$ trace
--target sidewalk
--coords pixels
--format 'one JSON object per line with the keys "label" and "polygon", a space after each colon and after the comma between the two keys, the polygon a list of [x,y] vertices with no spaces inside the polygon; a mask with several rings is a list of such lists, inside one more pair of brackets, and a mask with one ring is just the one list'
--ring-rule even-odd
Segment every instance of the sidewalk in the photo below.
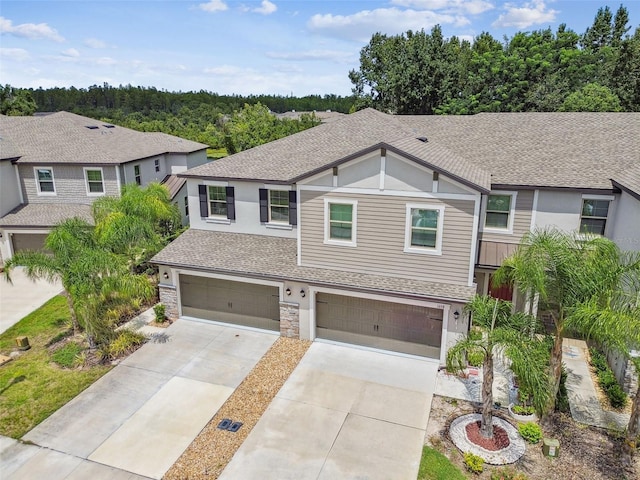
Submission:
{"label": "sidewalk", "polygon": [[596,395],[596,389],[589,371],[589,367],[585,353],[588,349],[585,341],[572,339],[564,339],[563,346],[563,360],[568,374],[566,383],[571,413],[574,420],[581,423],[598,427],[622,431],[627,427],[630,415],[603,410]]}

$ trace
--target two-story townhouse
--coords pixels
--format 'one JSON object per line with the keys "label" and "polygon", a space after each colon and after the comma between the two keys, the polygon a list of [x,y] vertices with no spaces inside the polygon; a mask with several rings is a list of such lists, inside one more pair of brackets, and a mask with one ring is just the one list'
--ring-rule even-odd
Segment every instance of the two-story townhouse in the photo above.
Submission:
{"label": "two-story townhouse", "polygon": [[46,235],[54,225],[67,218],[76,216],[91,221],[90,206],[95,199],[103,195],[119,196],[123,184],[136,183],[143,186],[151,182],[165,182],[170,191],[173,201],[179,205],[184,223],[188,223],[188,208],[185,179],[177,178],[177,174],[207,162],[205,145],[161,133],[143,133],[66,112],[30,117],[0,117],[0,258],[10,258],[15,251],[41,249]]}
{"label": "two-story townhouse", "polygon": [[448,346],[469,328],[463,312],[464,303],[476,292],[512,299],[513,292],[489,287],[490,276],[506,255],[513,251],[526,231],[552,226],[603,234],[617,240],[623,248],[636,248],[640,233],[640,209],[638,181],[640,114],[484,114],[471,117],[392,116],[369,109],[179,174],[186,179],[191,212],[190,229],[155,257],[161,273],[160,296],[171,315],[231,323],[279,331],[285,336],[345,342],[429,357],[442,363]]}

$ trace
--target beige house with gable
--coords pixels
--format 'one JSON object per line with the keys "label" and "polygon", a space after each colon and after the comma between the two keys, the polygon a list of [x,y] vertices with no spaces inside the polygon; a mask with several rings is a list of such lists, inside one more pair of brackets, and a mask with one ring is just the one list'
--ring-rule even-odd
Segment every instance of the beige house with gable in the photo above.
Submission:
{"label": "beige house with gable", "polygon": [[393,116],[370,109],[181,173],[187,182],[192,227],[153,259],[160,267],[160,294],[171,315],[275,330],[286,336],[344,342],[427,357],[443,364],[447,347],[469,328],[463,311],[464,304],[477,292],[517,300],[514,291],[490,288],[490,277],[505,256],[512,252],[526,231],[550,227],[601,234],[613,239],[624,249],[640,250],[640,113],[552,113],[484,114],[462,117],[432,116]]}

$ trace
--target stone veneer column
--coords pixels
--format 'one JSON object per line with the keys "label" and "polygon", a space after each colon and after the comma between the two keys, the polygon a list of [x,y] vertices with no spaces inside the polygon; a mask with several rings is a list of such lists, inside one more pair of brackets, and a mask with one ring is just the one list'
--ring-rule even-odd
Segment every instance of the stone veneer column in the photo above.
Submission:
{"label": "stone veneer column", "polygon": [[177,291],[175,286],[163,285],[159,285],[159,297],[160,301],[165,307],[165,316],[171,320],[176,320],[179,315],[178,310],[178,306]]}
{"label": "stone veneer column", "polygon": [[299,305],[295,303],[280,302],[280,330],[281,336],[292,338],[299,338]]}

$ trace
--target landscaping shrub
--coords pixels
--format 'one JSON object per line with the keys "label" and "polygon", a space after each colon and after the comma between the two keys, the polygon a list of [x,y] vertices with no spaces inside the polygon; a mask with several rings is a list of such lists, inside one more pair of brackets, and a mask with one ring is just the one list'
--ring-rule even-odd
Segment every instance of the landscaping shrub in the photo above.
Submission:
{"label": "landscaping shrub", "polygon": [[528,480],[528,477],[524,473],[518,472],[514,469],[510,467],[506,467],[495,471],[491,475],[490,480]]}
{"label": "landscaping shrub", "polygon": [[165,321],[166,317],[166,307],[161,303],[157,303],[153,308],[155,316],[155,321],[158,323],[162,323]]}
{"label": "landscaping shrub", "polygon": [[54,362],[62,367],[67,368],[73,368],[79,364],[79,360],[78,358],[83,349],[81,346],[73,342],[69,342],[54,352],[51,357]]}
{"label": "landscaping shrub", "polygon": [[484,358],[484,352],[481,350],[474,350],[476,351],[472,351],[468,352],[467,356],[467,360],[468,364],[475,367],[479,367],[483,364]]}
{"label": "landscaping shrub", "polygon": [[146,337],[140,333],[125,329],[119,331],[117,336],[108,346],[106,350],[109,357],[114,358],[118,358],[130,354],[146,341]]}
{"label": "landscaping shrub", "polygon": [[521,436],[528,442],[533,444],[537,444],[541,440],[542,436],[542,432],[541,428],[537,423],[533,422],[527,422],[518,426],[518,430]]}
{"label": "landscaping shrub", "polygon": [[536,412],[533,406],[519,405],[513,405],[515,406],[511,407],[512,412],[518,415],[532,415]]}
{"label": "landscaping shrub", "polygon": [[472,473],[479,474],[483,472],[484,461],[481,457],[470,452],[466,452],[464,455],[464,462],[467,469]]}
{"label": "landscaping shrub", "polygon": [[596,371],[599,384],[607,396],[610,404],[614,408],[620,408],[625,406],[627,401],[627,395],[619,385],[615,376],[608,364],[605,355],[594,348],[590,348],[591,365],[593,366]]}
{"label": "landscaping shrub", "polygon": [[564,413],[570,413],[570,408],[566,386],[567,374],[566,370],[564,366],[562,366],[561,374],[560,385],[556,398],[555,410]]}

